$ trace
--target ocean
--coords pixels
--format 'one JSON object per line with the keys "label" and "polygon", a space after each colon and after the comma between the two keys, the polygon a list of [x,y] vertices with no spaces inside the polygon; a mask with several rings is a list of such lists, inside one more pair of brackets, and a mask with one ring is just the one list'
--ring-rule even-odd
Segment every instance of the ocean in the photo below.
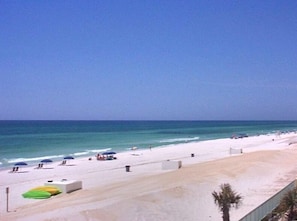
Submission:
{"label": "ocean", "polygon": [[297,131],[297,121],[0,121],[0,169],[4,169],[20,161],[24,161],[29,164],[35,165],[43,159],[51,159],[54,161],[60,161],[64,156],[69,155],[75,157],[82,157],[93,156],[99,152],[111,150],[117,152],[121,152],[129,150],[133,147],[137,147],[138,149],[159,147],[168,145],[223,138],[228,138],[235,134],[242,133],[251,136],[262,134],[293,131]]}

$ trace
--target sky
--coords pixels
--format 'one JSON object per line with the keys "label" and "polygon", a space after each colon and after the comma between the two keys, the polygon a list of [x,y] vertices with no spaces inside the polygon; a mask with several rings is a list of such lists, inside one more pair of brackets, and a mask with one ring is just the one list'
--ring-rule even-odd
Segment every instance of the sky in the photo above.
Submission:
{"label": "sky", "polygon": [[189,0],[185,1],[165,0],[81,0],[50,1],[26,0],[0,0],[0,120],[297,120],[297,1],[262,0],[236,1]]}

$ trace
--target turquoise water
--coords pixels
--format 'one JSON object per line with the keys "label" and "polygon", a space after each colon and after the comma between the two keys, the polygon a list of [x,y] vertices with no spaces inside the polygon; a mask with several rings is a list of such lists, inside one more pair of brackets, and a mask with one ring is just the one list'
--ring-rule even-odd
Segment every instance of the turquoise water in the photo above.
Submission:
{"label": "turquoise water", "polygon": [[273,133],[277,131],[297,131],[297,121],[0,121],[0,167],[5,168],[19,161],[25,161],[29,164],[38,162],[42,159],[51,158],[53,161],[62,159],[64,155],[71,155],[75,157],[87,156],[91,156],[100,151],[111,150],[118,152],[125,151],[135,146],[139,148],[159,147],[166,145],[230,137],[233,133],[245,133],[251,136],[260,134]]}

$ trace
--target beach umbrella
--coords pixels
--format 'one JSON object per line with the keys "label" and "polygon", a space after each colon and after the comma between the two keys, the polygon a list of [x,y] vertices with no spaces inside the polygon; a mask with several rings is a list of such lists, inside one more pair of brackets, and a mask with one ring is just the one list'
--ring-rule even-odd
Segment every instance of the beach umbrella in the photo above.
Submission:
{"label": "beach umbrella", "polygon": [[26,166],[29,165],[25,162],[17,162],[16,164],[15,162],[12,172],[17,172],[19,168],[19,167],[24,166]]}
{"label": "beach umbrella", "polygon": [[63,158],[65,159],[63,160],[70,160],[75,158],[71,156],[67,156]]}
{"label": "beach umbrella", "polygon": [[39,162],[43,163],[50,163],[54,162],[50,159],[44,159]]}
{"label": "beach umbrella", "polygon": [[116,152],[110,151],[106,151],[108,152],[103,152],[102,155],[112,155],[116,154]]}
{"label": "beach umbrella", "polygon": [[25,162],[18,162],[13,165],[17,166],[25,166],[29,165]]}

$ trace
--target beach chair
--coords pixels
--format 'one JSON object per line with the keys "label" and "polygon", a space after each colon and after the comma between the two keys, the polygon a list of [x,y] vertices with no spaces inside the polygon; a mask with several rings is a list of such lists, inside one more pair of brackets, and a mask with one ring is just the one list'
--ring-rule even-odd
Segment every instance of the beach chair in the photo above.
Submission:
{"label": "beach chair", "polygon": [[34,169],[42,169],[43,167],[43,163],[39,163],[37,167]]}
{"label": "beach chair", "polygon": [[63,160],[61,164],[58,165],[66,165],[66,160]]}
{"label": "beach chair", "polygon": [[11,171],[9,172],[11,173],[15,172],[16,168],[17,167],[13,167]]}

